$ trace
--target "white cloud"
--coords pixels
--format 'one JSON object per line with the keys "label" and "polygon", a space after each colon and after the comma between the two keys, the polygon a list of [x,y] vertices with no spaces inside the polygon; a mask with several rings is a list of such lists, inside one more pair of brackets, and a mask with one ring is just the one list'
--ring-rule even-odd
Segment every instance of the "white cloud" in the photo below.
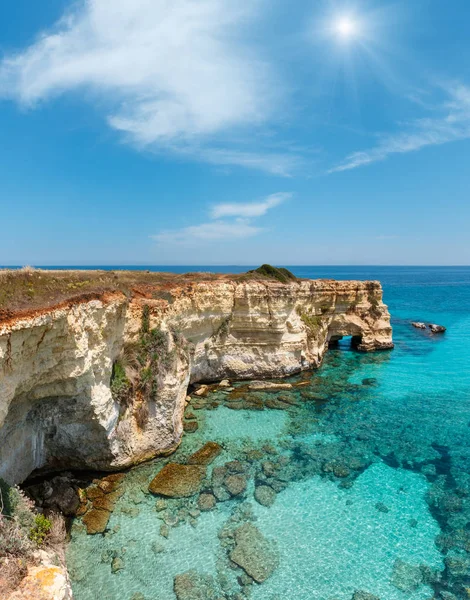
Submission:
{"label": "white cloud", "polygon": [[470,138],[470,88],[460,84],[452,86],[448,91],[450,99],[438,109],[444,114],[436,118],[421,118],[407,124],[406,130],[393,135],[383,137],[381,142],[375,147],[365,151],[355,152],[346,157],[345,161],[331,169],[329,173],[344,171],[353,169],[386,159],[393,154],[401,154],[416,151],[429,146],[439,145],[451,142]]}
{"label": "white cloud", "polygon": [[153,237],[158,243],[181,243],[199,241],[211,241],[235,239],[250,237],[255,235],[261,231],[259,227],[252,226],[249,222],[243,221],[228,222],[219,220],[188,227],[178,230],[163,231]]}
{"label": "white cloud", "polygon": [[255,203],[224,203],[213,206],[211,212],[211,217],[215,219],[222,217],[235,217],[250,218],[263,216],[269,209],[274,207],[291,198],[293,194],[281,192],[269,196],[263,201]]}
{"label": "white cloud", "polygon": [[[252,224],[253,219],[264,216],[268,210],[291,198],[293,194],[285,192],[280,192],[269,196],[263,201],[252,203],[223,203],[213,206],[210,213],[211,221],[180,229],[163,231],[151,237],[160,244],[191,244],[203,242],[226,241],[251,237],[263,231],[261,227]],[[230,219],[221,220],[225,217]]]}
{"label": "white cloud", "polygon": [[7,56],[0,64],[0,96],[13,98],[29,108],[62,93],[79,90],[93,93],[108,110],[107,121],[111,127],[123,133],[126,140],[140,148],[165,150],[189,154],[197,153],[197,158],[215,164],[235,164],[285,176],[292,163],[292,157],[218,148],[220,137],[230,138],[235,129],[252,128],[267,120],[275,108],[277,90],[271,70],[241,38],[249,22],[256,19],[261,0],[238,2],[230,0],[79,0],[74,9],[56,24],[53,31],[43,33],[34,44],[18,54]]}

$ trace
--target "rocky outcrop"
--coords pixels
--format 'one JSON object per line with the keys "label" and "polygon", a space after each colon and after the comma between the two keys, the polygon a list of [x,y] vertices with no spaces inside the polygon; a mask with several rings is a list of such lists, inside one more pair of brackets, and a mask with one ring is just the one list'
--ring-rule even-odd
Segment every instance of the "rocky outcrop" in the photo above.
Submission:
{"label": "rocky outcrop", "polygon": [[[326,350],[343,336],[353,336],[353,342],[359,350],[368,351],[392,348],[392,339],[389,314],[382,300],[382,291],[379,282],[294,281],[286,284],[264,280],[231,281],[226,279],[148,286],[145,291],[130,296],[118,291],[69,302],[22,316],[7,315],[0,324],[0,476],[12,483],[21,482],[35,469],[86,468],[116,470],[174,450],[179,443],[183,432],[183,413],[188,384],[225,379],[256,379],[284,377],[319,365]],[[156,348],[148,367],[142,370],[131,397],[110,391],[114,364],[142,346]],[[148,319],[146,338],[142,339],[143,319]]]}

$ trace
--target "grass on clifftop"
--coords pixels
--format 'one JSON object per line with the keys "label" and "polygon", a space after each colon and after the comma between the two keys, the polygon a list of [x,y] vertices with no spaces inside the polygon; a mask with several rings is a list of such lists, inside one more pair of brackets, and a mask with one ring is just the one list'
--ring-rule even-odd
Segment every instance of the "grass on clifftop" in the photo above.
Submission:
{"label": "grass on clifftop", "polygon": [[162,299],[172,303],[172,287],[200,282],[223,281],[248,281],[264,279],[274,279],[285,283],[296,278],[286,269],[264,265],[258,269],[240,274],[218,274],[207,272],[196,272],[181,274],[165,272],[110,270],[45,270],[26,267],[19,269],[0,269],[0,322],[21,313],[28,315],[28,311],[56,306],[62,302],[104,293],[119,291],[129,297],[134,295],[151,299]]}

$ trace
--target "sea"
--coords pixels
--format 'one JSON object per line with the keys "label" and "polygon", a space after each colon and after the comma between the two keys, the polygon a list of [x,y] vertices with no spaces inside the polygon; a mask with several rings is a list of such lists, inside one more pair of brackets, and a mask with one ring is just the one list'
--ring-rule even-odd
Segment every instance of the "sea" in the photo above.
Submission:
{"label": "sea", "polygon": [[[345,338],[336,349],[329,350],[321,368],[286,380],[295,386],[290,390],[252,392],[242,382],[234,384],[235,393],[217,389],[190,411],[198,424],[197,432],[187,433],[173,457],[157,459],[128,471],[122,484],[124,492],[116,504],[105,535],[87,535],[78,517],[72,527],[67,559],[75,600],[286,600],[454,600],[470,599],[470,267],[449,267],[287,266],[297,277],[380,280],[391,315],[395,349],[366,355],[355,351]],[[198,505],[198,496],[182,499],[160,499],[148,493],[148,484],[168,461],[183,462],[207,441],[218,442],[224,449],[208,469],[204,491],[217,496],[214,507]],[[242,272],[248,267],[145,267],[138,268],[179,272],[195,271]],[[413,320],[444,325],[447,332],[435,335],[412,327]],[[226,478],[231,475],[245,482],[245,489],[237,495],[227,493]]]}

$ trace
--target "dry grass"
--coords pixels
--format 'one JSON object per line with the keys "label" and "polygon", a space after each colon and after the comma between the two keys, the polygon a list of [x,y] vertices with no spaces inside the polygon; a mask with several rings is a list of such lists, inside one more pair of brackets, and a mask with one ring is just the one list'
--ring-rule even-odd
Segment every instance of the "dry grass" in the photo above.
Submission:
{"label": "dry grass", "polygon": [[0,600],[6,600],[11,597],[12,592],[17,588],[27,573],[27,562],[23,559],[9,557],[7,558],[0,558]]}
{"label": "dry grass", "polygon": [[107,292],[121,292],[128,296],[135,294],[146,298],[172,300],[171,288],[196,282],[224,280],[246,281],[251,280],[264,280],[263,276],[255,273],[235,275],[226,274],[198,273],[175,274],[163,272],[137,271],[86,271],[80,270],[68,271],[35,269],[31,267],[24,267],[20,269],[0,269],[0,321],[22,313],[52,306],[92,295],[100,295]]}

